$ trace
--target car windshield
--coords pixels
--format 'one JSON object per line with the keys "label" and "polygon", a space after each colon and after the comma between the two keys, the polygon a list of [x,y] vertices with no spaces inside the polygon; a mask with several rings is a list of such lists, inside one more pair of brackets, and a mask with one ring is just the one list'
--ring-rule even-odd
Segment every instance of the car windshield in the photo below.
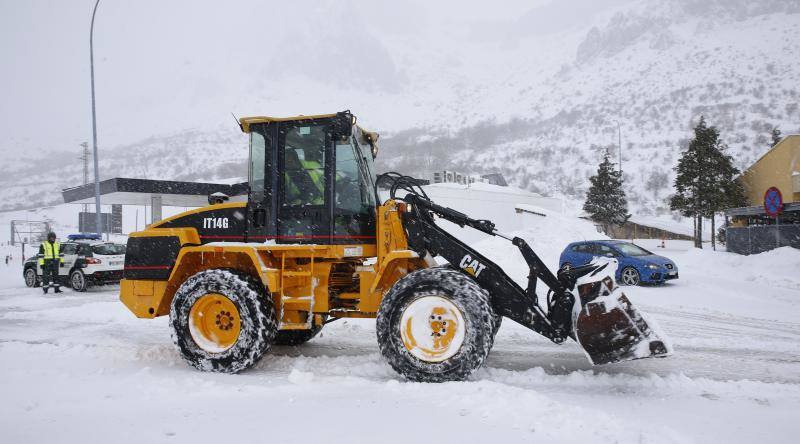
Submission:
{"label": "car windshield", "polygon": [[114,244],[111,243],[107,244],[98,244],[91,247],[93,253],[100,255],[120,255],[125,254],[126,246],[122,244]]}
{"label": "car windshield", "polygon": [[634,244],[628,243],[621,243],[613,245],[618,249],[625,255],[628,256],[642,256],[651,255],[652,253]]}

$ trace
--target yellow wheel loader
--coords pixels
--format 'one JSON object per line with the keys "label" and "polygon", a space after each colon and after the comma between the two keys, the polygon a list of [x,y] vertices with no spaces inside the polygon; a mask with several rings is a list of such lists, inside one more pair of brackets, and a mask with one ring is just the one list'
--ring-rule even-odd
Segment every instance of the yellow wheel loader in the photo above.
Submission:
{"label": "yellow wheel loader", "polygon": [[[213,195],[214,204],[157,222],[129,236],[120,300],[139,318],[169,315],[174,342],[185,361],[201,370],[232,373],[249,368],[275,344],[298,345],[314,337],[328,323],[343,318],[376,318],[378,347],[388,363],[408,380],[433,382],[464,379],[482,365],[494,342],[494,335],[505,316],[559,344],[572,337],[595,364],[670,354],[668,343],[622,294],[613,279],[616,263],[608,258],[552,274],[524,240],[498,232],[491,221],[479,220],[432,202],[412,178],[395,173],[375,176],[372,162],[378,152],[378,134],[361,129],[351,112],[286,118],[252,117],[239,119],[241,129],[250,136],[248,201],[235,204]],[[438,226],[437,217],[508,240],[518,248],[530,271],[526,290],[520,287],[497,265]],[[540,281],[550,288],[541,304],[536,284]],[[389,198],[379,202],[378,182],[388,189]]]}

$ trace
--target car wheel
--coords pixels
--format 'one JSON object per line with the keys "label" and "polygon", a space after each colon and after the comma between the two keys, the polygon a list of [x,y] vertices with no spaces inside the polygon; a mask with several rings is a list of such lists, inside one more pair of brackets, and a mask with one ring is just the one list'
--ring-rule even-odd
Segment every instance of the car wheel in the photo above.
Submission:
{"label": "car wheel", "polygon": [[84,274],[81,270],[74,270],[70,276],[70,285],[72,289],[78,292],[84,292],[87,290],[88,286],[86,278]]}
{"label": "car wheel", "polygon": [[38,287],[42,284],[38,277],[34,268],[29,268],[25,271],[24,276],[25,282],[27,287],[32,287],[30,288]]}
{"label": "car wheel", "polygon": [[627,267],[621,271],[621,280],[623,285],[635,286],[640,284],[640,276],[639,271],[632,267]]}

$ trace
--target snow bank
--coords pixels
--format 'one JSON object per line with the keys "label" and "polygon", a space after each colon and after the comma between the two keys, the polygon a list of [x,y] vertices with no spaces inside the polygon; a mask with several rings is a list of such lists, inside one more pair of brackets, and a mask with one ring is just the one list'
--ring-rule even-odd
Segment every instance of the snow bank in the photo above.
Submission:
{"label": "snow bank", "polygon": [[[560,199],[548,198],[513,187],[504,187],[482,183],[476,183],[469,186],[449,183],[441,183],[423,187],[425,191],[436,204],[450,207],[466,214],[474,219],[488,219],[495,223],[499,231],[509,232],[523,228],[522,218],[516,217],[515,207],[520,204],[528,204],[557,213],[562,213],[562,203]],[[445,221],[442,225],[458,237],[467,242],[473,242],[483,238],[483,234],[471,229],[460,230],[454,225]]]}
{"label": "snow bank", "polygon": [[779,287],[800,290],[800,250],[787,246],[758,254],[747,256],[724,252],[716,252],[706,249],[691,249],[681,257],[682,266],[703,270],[705,275],[726,278],[735,276],[737,280],[762,284],[768,287]]}
{"label": "snow bank", "polygon": [[[560,254],[569,243],[578,241],[598,239],[609,239],[606,235],[599,233],[592,222],[576,217],[564,215],[548,209],[531,205],[517,205],[522,209],[546,215],[542,216],[527,212],[514,213],[514,222],[520,228],[508,234],[523,238],[541,258],[548,267],[554,272],[557,268]],[[476,249],[501,265],[509,275],[524,287],[526,285],[528,269],[518,249],[505,239],[494,237],[488,237],[475,244]]]}

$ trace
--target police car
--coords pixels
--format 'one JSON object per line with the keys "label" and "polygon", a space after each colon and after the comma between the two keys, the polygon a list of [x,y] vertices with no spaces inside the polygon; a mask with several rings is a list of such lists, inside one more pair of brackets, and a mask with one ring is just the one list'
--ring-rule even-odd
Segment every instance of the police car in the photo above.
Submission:
{"label": "police car", "polygon": [[[61,285],[68,286],[79,292],[86,291],[90,286],[110,284],[117,284],[122,279],[126,245],[117,243],[101,241],[97,235],[93,234],[68,235],[68,240],[61,243],[60,248],[64,261],[59,270],[58,280]],[[28,287],[40,287],[42,282],[42,270],[38,263],[38,255],[33,255],[24,263],[23,276]]]}

